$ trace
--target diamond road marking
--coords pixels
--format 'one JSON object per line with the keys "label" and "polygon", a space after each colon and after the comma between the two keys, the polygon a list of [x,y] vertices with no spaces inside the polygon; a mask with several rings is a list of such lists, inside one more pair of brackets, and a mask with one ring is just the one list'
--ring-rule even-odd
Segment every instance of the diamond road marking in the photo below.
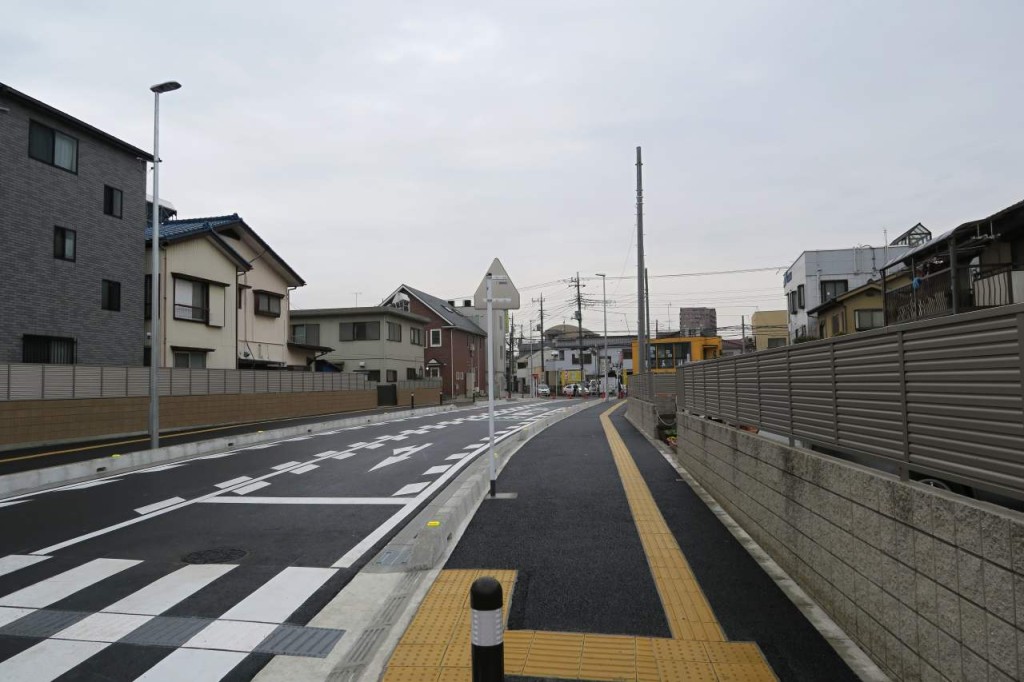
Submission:
{"label": "diamond road marking", "polygon": [[392,495],[397,496],[419,493],[430,485],[431,485],[431,482],[422,482],[420,483],[408,484]]}

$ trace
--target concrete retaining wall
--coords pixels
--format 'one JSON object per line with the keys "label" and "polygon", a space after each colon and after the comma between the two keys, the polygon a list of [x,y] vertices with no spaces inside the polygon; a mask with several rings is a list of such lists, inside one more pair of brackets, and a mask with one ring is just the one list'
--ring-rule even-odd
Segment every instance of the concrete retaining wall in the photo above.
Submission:
{"label": "concrete retaining wall", "polygon": [[[914,483],[906,483],[893,476],[813,452],[795,448],[721,424],[679,413],[677,460],[801,586],[893,679],[950,681],[1013,680],[1024,678],[1024,515]],[[639,415],[638,429],[653,409],[630,405],[631,415]]]}

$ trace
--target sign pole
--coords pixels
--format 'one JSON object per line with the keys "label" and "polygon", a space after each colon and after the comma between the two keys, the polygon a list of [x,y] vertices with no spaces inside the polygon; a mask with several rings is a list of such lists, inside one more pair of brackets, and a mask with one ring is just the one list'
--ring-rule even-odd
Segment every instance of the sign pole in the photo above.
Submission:
{"label": "sign pole", "polygon": [[489,448],[490,472],[490,496],[494,497],[496,493],[496,470],[494,446],[494,376],[492,335],[493,337],[492,310],[493,306],[492,287],[492,273],[488,272],[486,277],[487,333],[488,395]]}

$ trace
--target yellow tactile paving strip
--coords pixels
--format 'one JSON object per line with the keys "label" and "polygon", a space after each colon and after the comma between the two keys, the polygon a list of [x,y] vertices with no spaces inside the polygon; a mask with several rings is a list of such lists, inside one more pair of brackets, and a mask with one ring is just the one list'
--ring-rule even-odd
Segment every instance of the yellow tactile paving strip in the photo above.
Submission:
{"label": "yellow tactile paving strip", "polygon": [[[662,682],[774,682],[778,680],[755,643],[728,642],[682,552],[669,529],[633,459],[609,417],[620,403],[600,416],[669,624],[672,639],[523,630],[506,631],[504,640],[505,672],[510,675],[603,681]],[[470,652],[469,589],[474,580],[487,574],[503,584],[505,623],[517,572],[508,570],[445,570],[441,572],[389,660],[384,682],[467,682],[471,681]]]}

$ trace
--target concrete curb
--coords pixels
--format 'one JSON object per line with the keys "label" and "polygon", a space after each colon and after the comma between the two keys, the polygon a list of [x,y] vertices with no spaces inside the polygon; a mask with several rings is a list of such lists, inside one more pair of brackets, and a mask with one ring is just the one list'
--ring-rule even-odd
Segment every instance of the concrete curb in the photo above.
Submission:
{"label": "concrete curb", "polygon": [[95,478],[99,474],[107,475],[179,459],[193,457],[283,439],[351,426],[376,423],[416,415],[426,415],[471,408],[459,408],[451,404],[345,418],[223,437],[148,450],[135,451],[116,457],[106,457],[0,476],[0,496],[31,493],[56,484],[75,482]]}

